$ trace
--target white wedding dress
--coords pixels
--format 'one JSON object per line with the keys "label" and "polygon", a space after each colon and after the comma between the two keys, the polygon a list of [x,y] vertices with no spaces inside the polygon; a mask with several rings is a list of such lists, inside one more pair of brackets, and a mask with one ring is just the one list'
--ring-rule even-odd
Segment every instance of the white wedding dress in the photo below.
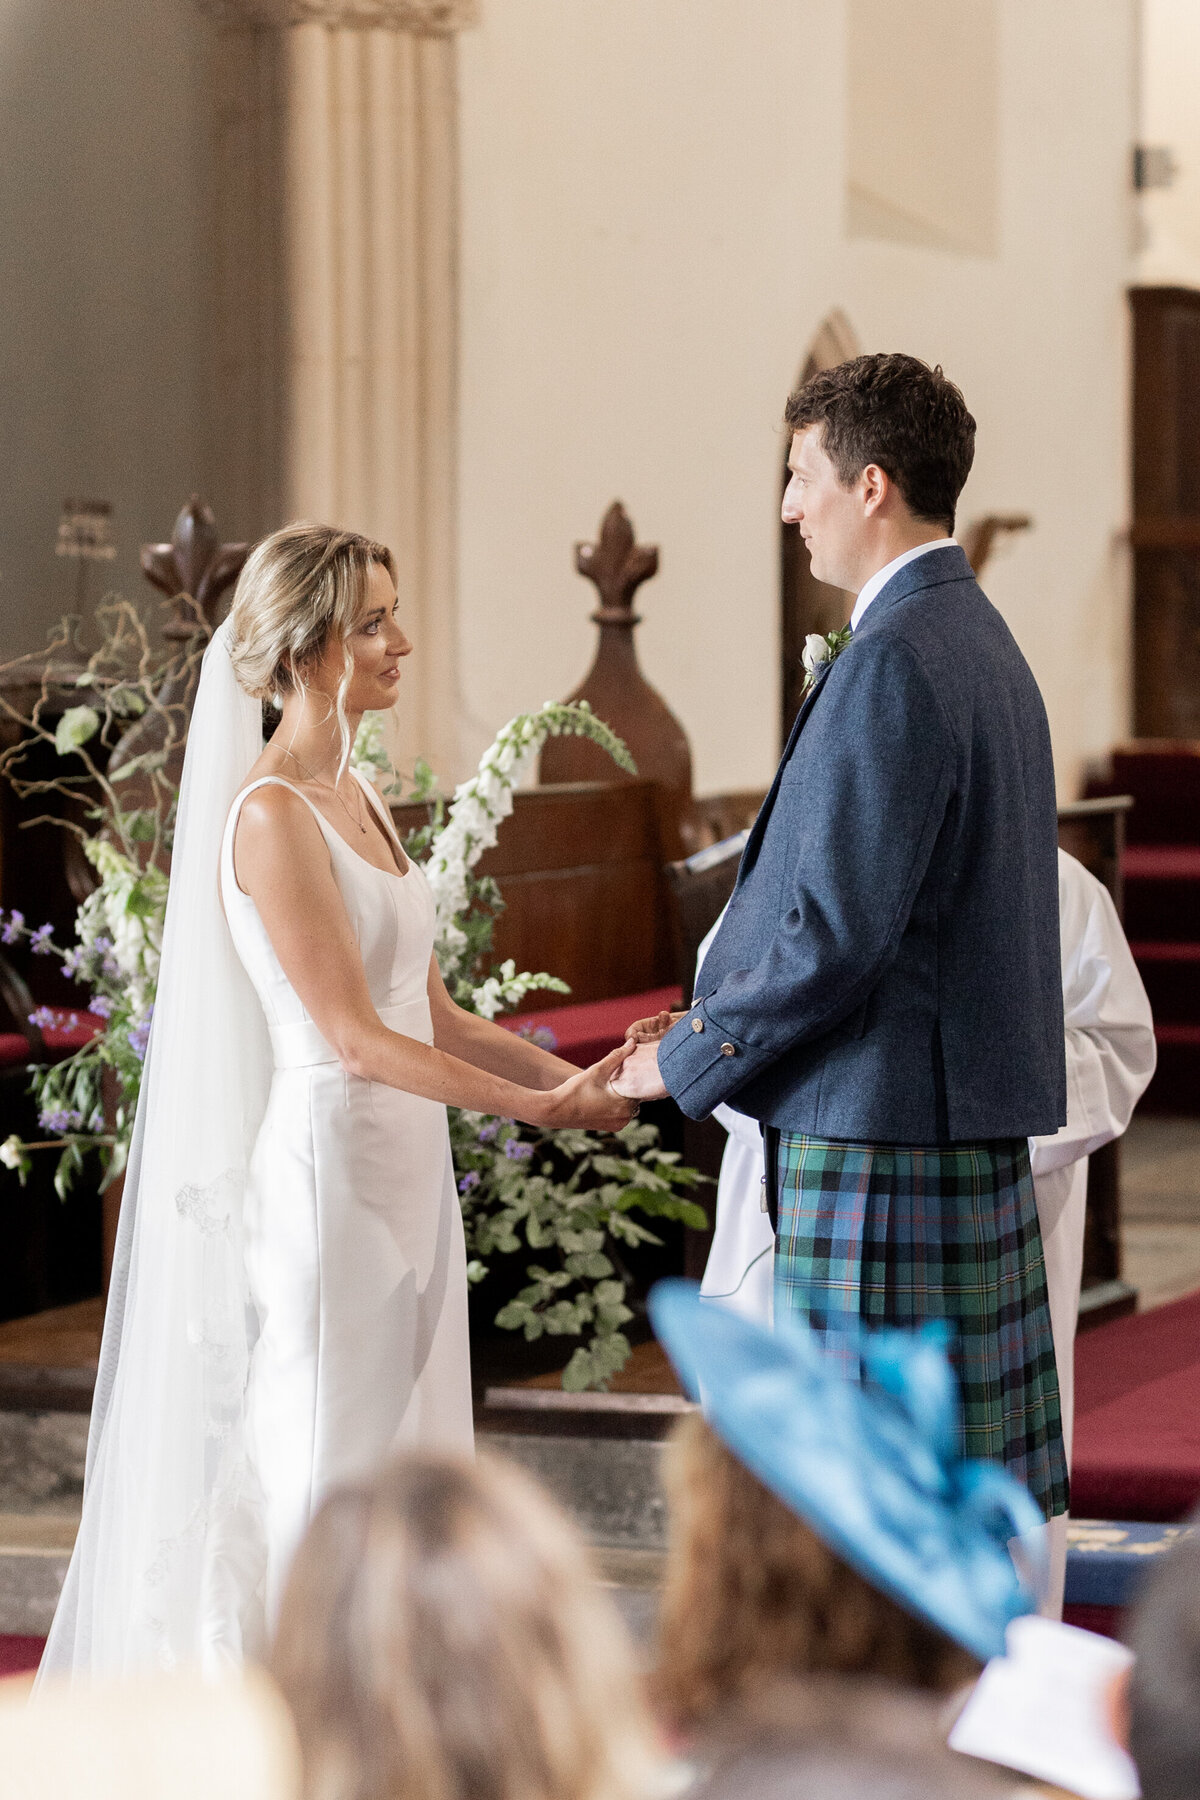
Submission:
{"label": "white wedding dress", "polygon": [[[309,1017],[278,962],[252,899],[237,886],[232,845],[241,805],[249,793],[280,778],[268,777],[244,789],[231,810],[221,857],[221,895],[234,944],[266,1015],[275,1062],[266,1111],[251,1157],[243,1226],[248,1287],[258,1324],[246,1394],[246,1457],[252,1485],[261,1494],[263,1591],[268,1625],[274,1619],[287,1566],[311,1515],[334,1485],[370,1472],[391,1449],[405,1446],[470,1452],[472,1441],[465,1250],[444,1105],[347,1074]],[[353,849],[295,787],[309,806],[328,844],[336,879],[359,946],[372,999],[385,1025],[426,1044],[433,1041],[427,982],[434,937],[434,902],[421,869],[411,862],[403,875],[376,867]],[[363,792],[399,850],[390,819],[365,782]]]}
{"label": "white wedding dress", "polygon": [[[444,1106],[345,1073],[283,974],[253,904],[233,878],[232,845],[238,812],[263,747],[261,706],[236,683],[227,620],[206,649],[190,725],[178,806],[155,1007],[129,1151],[91,1420],[80,1529],[37,1679],[116,1677],[192,1664],[213,1674],[263,1652],[289,1560],[310,1516],[334,1483],[370,1471],[391,1449],[415,1445],[469,1453],[472,1442],[465,1257]],[[389,873],[364,859],[317,814],[378,1011],[389,1027],[427,1042],[432,1038],[426,986],[435,928],[433,895],[417,866]],[[366,797],[393,843],[391,819],[364,783]]]}

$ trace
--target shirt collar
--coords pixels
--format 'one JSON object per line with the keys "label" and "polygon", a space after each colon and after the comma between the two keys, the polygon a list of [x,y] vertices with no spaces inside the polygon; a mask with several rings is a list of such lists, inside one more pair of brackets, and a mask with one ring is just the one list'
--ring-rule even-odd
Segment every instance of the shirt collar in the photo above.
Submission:
{"label": "shirt collar", "polygon": [[856,631],[868,607],[894,575],[905,566],[928,552],[940,549],[956,542],[953,537],[947,536],[917,546],[902,553],[871,577],[859,593],[850,620],[851,629]]}

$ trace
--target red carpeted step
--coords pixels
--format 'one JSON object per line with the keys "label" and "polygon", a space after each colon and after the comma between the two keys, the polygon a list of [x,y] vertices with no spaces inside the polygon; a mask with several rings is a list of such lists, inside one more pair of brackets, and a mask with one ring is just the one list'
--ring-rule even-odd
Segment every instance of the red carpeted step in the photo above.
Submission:
{"label": "red carpeted step", "polygon": [[1200,1294],[1200,1290],[1171,1304],[1116,1321],[1079,1336],[1076,1346],[1076,1414],[1070,1507],[1076,1517],[1174,1522],[1184,1518],[1200,1498]]}
{"label": "red carpeted step", "polygon": [[1124,923],[1130,940],[1200,942],[1200,845],[1128,845],[1122,863],[1125,886]]}
{"label": "red carpeted step", "polygon": [[1130,946],[1146,990],[1157,1025],[1200,1021],[1200,943],[1184,943],[1168,941],[1133,941]]}
{"label": "red carpeted step", "polygon": [[38,1667],[46,1640],[41,1637],[0,1634],[0,1678],[34,1672]]}
{"label": "red carpeted step", "polygon": [[1115,749],[1107,777],[1088,781],[1086,795],[1131,794],[1136,802],[1126,819],[1129,843],[1163,844],[1178,842],[1193,844],[1200,840],[1200,754],[1192,744],[1182,742],[1175,746],[1146,740]]}

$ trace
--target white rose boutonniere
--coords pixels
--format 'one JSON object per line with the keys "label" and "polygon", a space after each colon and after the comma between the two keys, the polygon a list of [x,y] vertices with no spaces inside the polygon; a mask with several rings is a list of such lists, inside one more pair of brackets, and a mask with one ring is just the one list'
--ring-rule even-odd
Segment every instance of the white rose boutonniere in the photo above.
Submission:
{"label": "white rose boutonniere", "polygon": [[826,664],[835,660],[849,643],[853,635],[850,626],[836,632],[807,634],[801,657],[802,664],[806,672],[806,678],[802,691],[802,698],[808,694],[815,682],[819,670]]}

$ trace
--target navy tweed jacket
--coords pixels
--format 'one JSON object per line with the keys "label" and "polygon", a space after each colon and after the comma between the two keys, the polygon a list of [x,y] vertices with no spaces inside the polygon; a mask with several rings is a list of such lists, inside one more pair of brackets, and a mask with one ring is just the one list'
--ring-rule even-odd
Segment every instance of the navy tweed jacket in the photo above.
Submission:
{"label": "navy tweed jacket", "polygon": [[961,547],[949,544],[903,566],[873,601],[849,645],[819,675],[798,715],[772,787],[746,844],[732,901],[702,968],[696,1003],[659,1046],[660,1074],[685,1114],[702,1119],[722,1100],[767,1125],[834,1139],[921,1146],[1052,1133],[1066,1118],[1064,1033],[1059,954],[1056,800],[1048,723],[1038,687],[1006,624],[978,587]]}

